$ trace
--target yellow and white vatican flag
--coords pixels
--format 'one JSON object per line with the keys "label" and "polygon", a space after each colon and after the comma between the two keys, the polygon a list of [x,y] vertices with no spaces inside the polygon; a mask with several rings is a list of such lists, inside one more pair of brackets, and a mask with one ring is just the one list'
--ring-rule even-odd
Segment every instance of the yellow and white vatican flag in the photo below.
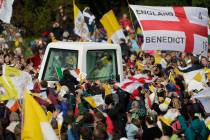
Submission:
{"label": "yellow and white vatican flag", "polygon": [[32,78],[30,74],[24,71],[21,71],[14,67],[11,67],[7,65],[3,65],[3,75],[10,86],[12,91],[16,94],[17,94],[17,98],[22,98],[25,90],[28,89],[26,90],[31,90],[33,89],[33,85]]}
{"label": "yellow and white vatican flag", "polygon": [[11,86],[7,80],[9,78],[4,77],[6,76],[1,76],[0,79],[0,101],[4,100],[17,99],[18,96],[16,91],[13,90],[14,88],[12,85]]}
{"label": "yellow and white vatican flag", "polygon": [[100,21],[105,29],[109,38],[111,38],[113,42],[114,43],[118,44],[120,39],[123,38],[125,39],[125,36],[121,27],[115,16],[114,12],[111,10],[104,15],[103,16],[100,20]]}
{"label": "yellow and white vatican flag", "polygon": [[13,8],[12,7],[14,0],[0,0],[0,18],[3,22],[7,23],[11,23],[10,22],[12,15],[12,10]]}
{"label": "yellow and white vatican flag", "polygon": [[77,34],[79,36],[83,39],[84,39],[88,40],[89,38],[89,32],[88,27],[85,21],[84,16],[80,10],[77,6],[73,0],[74,15],[74,23],[75,27],[74,30],[75,34]]}
{"label": "yellow and white vatican flag", "polygon": [[24,116],[23,123],[22,135],[21,139],[24,140],[58,140],[58,138],[55,133],[52,127],[49,122],[47,117],[44,111],[40,105],[35,101],[31,95],[28,94],[31,92],[25,92],[24,95],[23,108],[23,112]]}
{"label": "yellow and white vatican flag", "polygon": [[21,72],[21,71],[14,67],[11,67],[5,64],[3,66],[3,75],[6,76],[12,77],[16,76],[20,76]]}
{"label": "yellow and white vatican flag", "polygon": [[99,106],[104,104],[104,99],[103,101],[102,95],[97,95],[93,96],[83,97],[85,98],[83,99],[89,103],[91,107],[96,108]]}

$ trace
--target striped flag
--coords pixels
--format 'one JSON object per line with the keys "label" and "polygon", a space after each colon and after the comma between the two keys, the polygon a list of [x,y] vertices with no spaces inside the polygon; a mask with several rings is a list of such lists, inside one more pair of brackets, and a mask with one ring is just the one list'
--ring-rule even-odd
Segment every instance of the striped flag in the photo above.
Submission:
{"label": "striped flag", "polygon": [[8,100],[17,98],[17,96],[18,96],[16,91],[14,91],[12,86],[11,85],[8,81],[9,77],[1,76],[0,79],[0,101],[4,100]]}
{"label": "striped flag", "polygon": [[77,81],[81,82],[80,83],[84,82],[85,78],[86,80],[87,74],[83,72],[79,72],[81,71],[78,69],[75,70],[70,70],[70,72],[76,79],[77,77]]}
{"label": "striped flag", "polygon": [[35,101],[31,95],[28,95],[31,93],[28,91],[24,93],[23,112],[24,117],[22,131],[22,140],[58,140],[58,138],[55,133],[52,127],[49,122],[47,117],[42,107]]}
{"label": "striped flag", "polygon": [[100,20],[100,21],[105,29],[109,38],[111,38],[114,43],[119,43],[119,40],[122,38],[126,39],[125,38],[125,36],[122,29],[115,16],[113,11],[111,10],[105,14]]}
{"label": "striped flag", "polygon": [[60,81],[63,77],[63,69],[61,68],[54,68],[56,69],[56,73]]}
{"label": "striped flag", "polygon": [[71,75],[75,77],[75,78],[79,78],[80,70],[78,69],[74,69],[76,70],[70,70]]}
{"label": "striped flag", "polygon": [[19,108],[20,107],[18,102],[16,101],[18,100],[9,100],[6,105],[6,107],[12,111],[13,112],[17,111]]}
{"label": "striped flag", "polygon": [[[71,75],[75,77],[77,80],[78,81],[80,81],[82,83],[86,78],[87,74],[83,72],[79,72],[81,71],[78,69],[73,69],[75,70],[70,70]],[[66,70],[63,68],[56,68],[56,73],[59,79],[61,80],[63,77],[63,70]]]}
{"label": "striped flag", "polygon": [[94,96],[84,97],[84,100],[88,102],[91,106],[91,107],[96,108],[99,106],[104,104],[104,99],[103,101],[102,95],[96,95]]}
{"label": "striped flag", "polygon": [[85,21],[84,16],[80,10],[77,6],[73,0],[74,15],[74,23],[75,27],[74,30],[75,34],[76,34],[82,38],[85,39],[87,39],[88,41],[89,37],[89,32],[88,27]]}
{"label": "striped flag", "polygon": [[21,72],[21,71],[14,67],[11,67],[5,64],[3,66],[3,75],[6,76],[12,77],[16,76],[20,76]]}
{"label": "striped flag", "polygon": [[3,76],[1,77],[4,77],[4,81],[9,85],[10,89],[13,93],[13,94],[17,95],[14,97],[18,98],[22,98],[23,96],[23,92],[24,94],[25,89],[30,90],[32,90],[34,86],[33,81],[32,83],[32,78],[30,74],[24,71],[21,71],[14,67],[11,67],[7,65],[3,65]]}
{"label": "striped flag", "polygon": [[155,79],[156,78],[149,77],[146,75],[140,74],[136,74],[138,75],[135,75],[132,77],[128,79],[126,79],[120,83],[117,84],[121,89],[129,93],[133,93],[139,86],[143,86],[145,82],[146,83],[150,83],[154,81]]}

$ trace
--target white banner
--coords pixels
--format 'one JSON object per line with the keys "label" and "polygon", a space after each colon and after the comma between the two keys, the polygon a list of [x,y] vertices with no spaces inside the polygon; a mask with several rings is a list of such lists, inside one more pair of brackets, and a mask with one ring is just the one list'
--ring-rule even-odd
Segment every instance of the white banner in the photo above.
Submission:
{"label": "white banner", "polygon": [[149,30],[151,31],[144,31],[144,50],[162,50],[164,48],[169,48],[166,50],[174,50],[175,47],[177,51],[184,51],[185,39],[185,35],[184,33],[179,31],[175,31],[171,32],[172,31],[158,30],[160,31],[153,30]]}
{"label": "white banner", "polygon": [[208,48],[208,8],[190,7],[160,7],[150,6],[130,5],[130,6],[137,18],[142,29],[144,38],[144,42],[142,48],[144,50],[162,50],[179,51],[183,51],[188,53],[201,54],[207,56]]}
{"label": "white banner", "polygon": [[0,18],[3,22],[7,23],[11,23],[10,22],[12,15],[12,7],[14,0],[0,0]]}

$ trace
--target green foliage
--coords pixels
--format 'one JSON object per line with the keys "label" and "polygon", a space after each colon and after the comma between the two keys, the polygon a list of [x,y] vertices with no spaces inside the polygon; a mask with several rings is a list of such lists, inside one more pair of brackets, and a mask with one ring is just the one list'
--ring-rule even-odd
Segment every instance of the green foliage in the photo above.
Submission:
{"label": "green foliage", "polygon": [[187,5],[188,4],[186,0],[138,0],[140,1],[136,3],[143,5],[158,6],[165,6],[178,5],[182,5],[180,6],[185,5]]}
{"label": "green foliage", "polygon": [[192,0],[192,5],[195,6],[205,7],[209,9],[210,7],[210,0]]}
{"label": "green foliage", "polygon": [[49,30],[53,22],[55,21],[58,8],[61,5],[69,6],[69,11],[73,9],[68,5],[72,3],[73,2],[68,0],[68,2],[65,1],[67,0],[15,0],[13,8],[15,10],[13,11],[12,24],[13,24],[19,27],[24,27],[29,35],[34,34],[36,35],[39,34],[44,31]]}
{"label": "green foliage", "polygon": [[[61,4],[65,6],[65,10],[66,16],[67,14],[72,22],[73,17],[73,13],[72,0],[15,0],[13,8],[14,10],[13,12],[12,23],[18,27],[24,27],[29,35],[38,35],[42,32],[50,29],[52,25],[53,22],[55,21],[58,8]],[[107,11],[111,9],[115,9],[114,10],[119,17],[123,11],[127,12],[128,10],[127,0],[79,0],[75,0],[77,4],[81,9],[85,6],[90,6],[97,18],[98,19]],[[197,6],[210,8],[210,0],[128,0],[131,4],[147,5],[156,6]]]}
{"label": "green foliage", "polygon": [[47,8],[47,9],[44,7],[39,7],[35,10],[34,15],[35,13],[36,22],[33,23],[35,24],[33,24],[35,28],[35,29],[32,30],[38,29],[37,30],[37,32],[41,32],[44,31],[49,28],[49,23],[51,23],[51,19],[50,17],[51,13],[50,9]]}

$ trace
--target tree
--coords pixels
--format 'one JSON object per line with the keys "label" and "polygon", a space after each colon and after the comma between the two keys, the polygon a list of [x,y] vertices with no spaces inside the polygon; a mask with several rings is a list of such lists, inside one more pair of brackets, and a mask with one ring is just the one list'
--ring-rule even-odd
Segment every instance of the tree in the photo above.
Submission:
{"label": "tree", "polygon": [[[53,22],[55,21],[58,7],[61,5],[64,5],[66,11],[65,12],[69,17],[69,22],[73,22],[73,9],[72,0],[15,0],[13,8],[14,10],[13,12],[12,23],[18,27],[24,27],[29,35],[38,35],[43,31],[49,30],[50,29]],[[99,20],[103,14],[112,9],[113,9],[117,16],[119,16],[124,12],[122,11],[128,12],[128,6],[127,1],[131,4],[147,5],[154,6],[198,6],[203,7],[210,8],[210,0],[75,0],[80,9],[82,10],[85,6],[89,6],[96,17],[98,21]]]}
{"label": "tree", "polygon": [[[58,8],[60,5],[64,5],[69,6],[68,4],[72,2],[68,1],[70,2],[66,2],[66,0],[15,0],[13,8],[14,9],[13,14],[12,20],[12,24],[16,25],[18,27],[24,27],[27,31],[28,34],[34,35],[38,35],[42,32],[50,29],[52,24],[55,20],[56,13]],[[69,12],[71,9],[71,7],[69,7]]]}
{"label": "tree", "polygon": [[[194,6],[205,7],[209,9],[210,7],[210,0],[192,0],[192,6]],[[210,11],[209,12],[210,14]]]}

